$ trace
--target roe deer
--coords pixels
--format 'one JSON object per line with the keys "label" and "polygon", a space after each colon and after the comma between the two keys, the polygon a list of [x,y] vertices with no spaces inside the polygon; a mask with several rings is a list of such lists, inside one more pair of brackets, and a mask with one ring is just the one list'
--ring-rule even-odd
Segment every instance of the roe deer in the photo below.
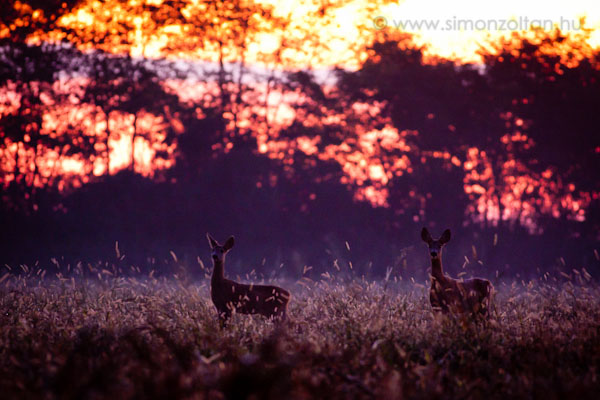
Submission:
{"label": "roe deer", "polygon": [[489,280],[478,278],[474,278],[466,280],[456,280],[444,274],[442,267],[442,248],[451,239],[451,233],[449,229],[446,229],[438,240],[434,240],[426,228],[423,228],[421,234],[422,240],[426,242],[429,248],[432,271],[431,278],[430,301],[433,310],[438,312],[458,314],[469,313],[473,315],[483,315],[487,314],[490,304],[491,295],[493,291],[493,286]]}
{"label": "roe deer", "polygon": [[287,306],[291,296],[288,291],[276,286],[241,284],[224,278],[224,264],[226,255],[234,245],[234,239],[232,235],[222,246],[207,233],[207,237],[212,250],[213,270],[211,282],[211,298],[217,310],[220,323],[223,327],[234,311],[243,314],[260,314],[266,317],[281,321],[285,320],[287,315]]}

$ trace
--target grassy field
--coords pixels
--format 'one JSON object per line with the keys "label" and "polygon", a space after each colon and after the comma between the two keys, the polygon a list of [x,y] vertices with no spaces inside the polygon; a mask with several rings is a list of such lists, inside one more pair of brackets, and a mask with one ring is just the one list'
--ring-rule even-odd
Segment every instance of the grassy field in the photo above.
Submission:
{"label": "grassy field", "polygon": [[475,324],[467,321],[433,317],[424,285],[387,282],[341,281],[331,277],[319,282],[304,280],[287,284],[293,295],[288,323],[279,327],[261,317],[235,315],[228,328],[220,331],[205,279],[115,277],[107,271],[99,271],[97,278],[45,278],[42,273],[29,270],[19,275],[10,272],[0,274],[0,392],[2,398],[270,398],[275,399],[298,398],[542,398],[546,399],[597,398],[600,388],[600,290],[597,285],[581,279],[526,282],[498,282],[494,309],[488,322]]}

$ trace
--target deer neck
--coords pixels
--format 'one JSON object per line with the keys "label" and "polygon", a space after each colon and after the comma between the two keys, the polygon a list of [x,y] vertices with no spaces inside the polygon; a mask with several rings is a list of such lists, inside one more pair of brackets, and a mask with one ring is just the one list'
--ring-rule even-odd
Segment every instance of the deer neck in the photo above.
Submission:
{"label": "deer neck", "polygon": [[441,257],[441,252],[439,256],[435,258],[431,258],[432,273],[432,277],[439,281],[444,281],[446,278],[443,272]]}
{"label": "deer neck", "polygon": [[222,281],[224,278],[224,260],[222,260],[218,261],[213,259],[213,270],[211,282],[213,283]]}

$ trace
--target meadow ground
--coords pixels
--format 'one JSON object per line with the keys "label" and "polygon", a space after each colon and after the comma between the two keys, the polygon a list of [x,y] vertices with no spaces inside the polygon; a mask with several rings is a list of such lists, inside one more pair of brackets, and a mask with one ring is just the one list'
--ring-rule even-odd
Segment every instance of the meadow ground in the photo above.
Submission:
{"label": "meadow ground", "polygon": [[472,323],[458,319],[437,318],[432,315],[425,286],[327,277],[318,283],[307,279],[287,284],[293,295],[288,323],[281,328],[259,316],[235,315],[228,328],[220,331],[205,279],[134,277],[115,277],[108,271],[88,271],[86,278],[47,277],[26,268],[26,273],[0,273],[0,392],[3,398],[106,398],[117,399],[140,398],[449,398],[515,398],[574,399],[596,398],[600,392],[600,288],[577,273],[569,279],[548,279],[547,275],[533,282],[496,282],[497,293],[490,319],[484,323]]}

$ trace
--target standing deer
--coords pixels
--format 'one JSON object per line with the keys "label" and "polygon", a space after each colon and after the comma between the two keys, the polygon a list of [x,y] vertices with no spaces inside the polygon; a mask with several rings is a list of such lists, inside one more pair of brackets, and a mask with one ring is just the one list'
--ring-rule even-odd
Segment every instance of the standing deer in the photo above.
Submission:
{"label": "standing deer", "polygon": [[456,280],[444,274],[442,267],[442,248],[451,238],[451,233],[449,229],[446,229],[438,240],[434,240],[426,228],[423,228],[421,234],[422,240],[427,243],[430,252],[432,272],[431,278],[430,301],[432,307],[434,311],[446,313],[459,314],[486,315],[489,309],[493,287],[489,280],[478,278],[474,278],[466,280]]}
{"label": "standing deer", "polygon": [[268,318],[280,321],[286,320],[287,306],[291,296],[288,291],[276,286],[264,285],[242,284],[225,278],[224,271],[225,256],[230,251],[234,244],[234,239],[232,235],[222,246],[207,233],[209,244],[212,250],[213,270],[211,282],[211,298],[217,310],[220,323],[223,327],[233,312],[245,314],[260,314]]}

